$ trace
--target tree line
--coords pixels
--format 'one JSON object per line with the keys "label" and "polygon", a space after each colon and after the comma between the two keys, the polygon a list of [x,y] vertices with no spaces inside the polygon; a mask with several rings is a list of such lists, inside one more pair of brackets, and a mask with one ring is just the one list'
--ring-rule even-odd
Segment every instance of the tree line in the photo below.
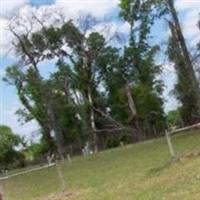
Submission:
{"label": "tree line", "polygon": [[[199,121],[200,111],[200,96],[199,81],[196,74],[193,62],[185,41],[173,0],[121,0],[119,5],[120,9],[120,18],[128,23],[130,27],[127,44],[122,46],[112,45],[111,38],[107,38],[103,34],[92,29],[98,22],[89,15],[78,24],[71,20],[67,21],[60,17],[60,26],[52,24],[47,26],[41,19],[33,15],[31,21],[40,25],[40,30],[21,32],[10,25],[10,30],[14,37],[13,47],[19,60],[17,64],[7,67],[5,81],[15,87],[19,98],[24,108],[17,111],[17,113],[23,121],[27,122],[34,119],[39,124],[42,137],[41,142],[45,151],[58,152],[61,158],[65,157],[66,153],[80,153],[85,144],[89,143],[91,148],[96,152],[102,149],[117,146],[122,142],[129,143],[160,136],[168,126],[164,108],[164,101],[163,97],[164,83],[158,78],[164,67],[156,62],[156,57],[158,53],[163,51],[158,44],[153,44],[150,40],[152,34],[151,30],[157,20],[161,18],[166,21],[171,32],[166,52],[169,59],[175,66],[177,77],[177,82],[175,88],[175,94],[181,105],[179,109],[180,117],[184,125],[189,125]],[[55,70],[48,78],[41,75],[40,64],[46,60],[54,60]]]}

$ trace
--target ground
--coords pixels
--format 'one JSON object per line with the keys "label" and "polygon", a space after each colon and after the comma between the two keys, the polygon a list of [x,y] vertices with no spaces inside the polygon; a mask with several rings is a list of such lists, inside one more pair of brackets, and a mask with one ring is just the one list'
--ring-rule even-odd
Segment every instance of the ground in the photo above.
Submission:
{"label": "ground", "polygon": [[57,175],[57,171],[55,167],[10,179],[3,184],[6,192],[6,200],[95,200],[200,200],[200,157],[198,154],[200,151],[200,131],[194,131],[188,132],[174,136],[172,140],[176,153],[182,158],[174,163],[170,163],[170,157],[165,138],[161,138],[101,152],[95,155],[92,155],[86,158],[81,157],[77,157],[73,159],[71,164],[66,162],[62,165],[66,186],[65,192],[61,193],[61,182]]}

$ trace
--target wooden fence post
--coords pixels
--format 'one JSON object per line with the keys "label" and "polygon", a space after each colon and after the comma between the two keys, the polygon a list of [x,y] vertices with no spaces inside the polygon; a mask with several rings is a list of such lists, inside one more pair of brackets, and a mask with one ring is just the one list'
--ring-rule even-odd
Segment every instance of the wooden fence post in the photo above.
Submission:
{"label": "wooden fence post", "polygon": [[66,188],[66,186],[63,173],[62,172],[61,166],[59,165],[62,165],[58,163],[58,162],[57,160],[56,165],[57,171],[59,179],[61,183],[62,191],[64,192]]}
{"label": "wooden fence post", "polygon": [[4,190],[4,181],[3,180],[1,181],[0,179],[0,200],[3,200]]}
{"label": "wooden fence post", "polygon": [[176,159],[176,155],[171,141],[170,133],[166,130],[165,133],[168,146],[169,150],[171,156],[173,161],[177,160]]}

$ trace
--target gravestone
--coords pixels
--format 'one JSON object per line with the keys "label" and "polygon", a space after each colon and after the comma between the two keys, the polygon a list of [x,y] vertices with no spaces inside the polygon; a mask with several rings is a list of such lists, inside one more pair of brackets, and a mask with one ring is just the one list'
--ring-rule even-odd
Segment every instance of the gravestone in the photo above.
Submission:
{"label": "gravestone", "polygon": [[89,142],[87,142],[82,150],[83,156],[87,156],[91,154],[91,151],[89,146]]}

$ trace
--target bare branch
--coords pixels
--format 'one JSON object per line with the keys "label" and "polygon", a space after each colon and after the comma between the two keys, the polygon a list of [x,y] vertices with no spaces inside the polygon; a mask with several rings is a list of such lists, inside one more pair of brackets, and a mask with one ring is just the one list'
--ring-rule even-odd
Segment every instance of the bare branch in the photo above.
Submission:
{"label": "bare branch", "polygon": [[124,125],[114,119],[109,115],[105,113],[99,109],[98,109],[94,107],[93,106],[94,111],[100,114],[105,118],[112,122],[118,126],[122,128],[125,128]]}

